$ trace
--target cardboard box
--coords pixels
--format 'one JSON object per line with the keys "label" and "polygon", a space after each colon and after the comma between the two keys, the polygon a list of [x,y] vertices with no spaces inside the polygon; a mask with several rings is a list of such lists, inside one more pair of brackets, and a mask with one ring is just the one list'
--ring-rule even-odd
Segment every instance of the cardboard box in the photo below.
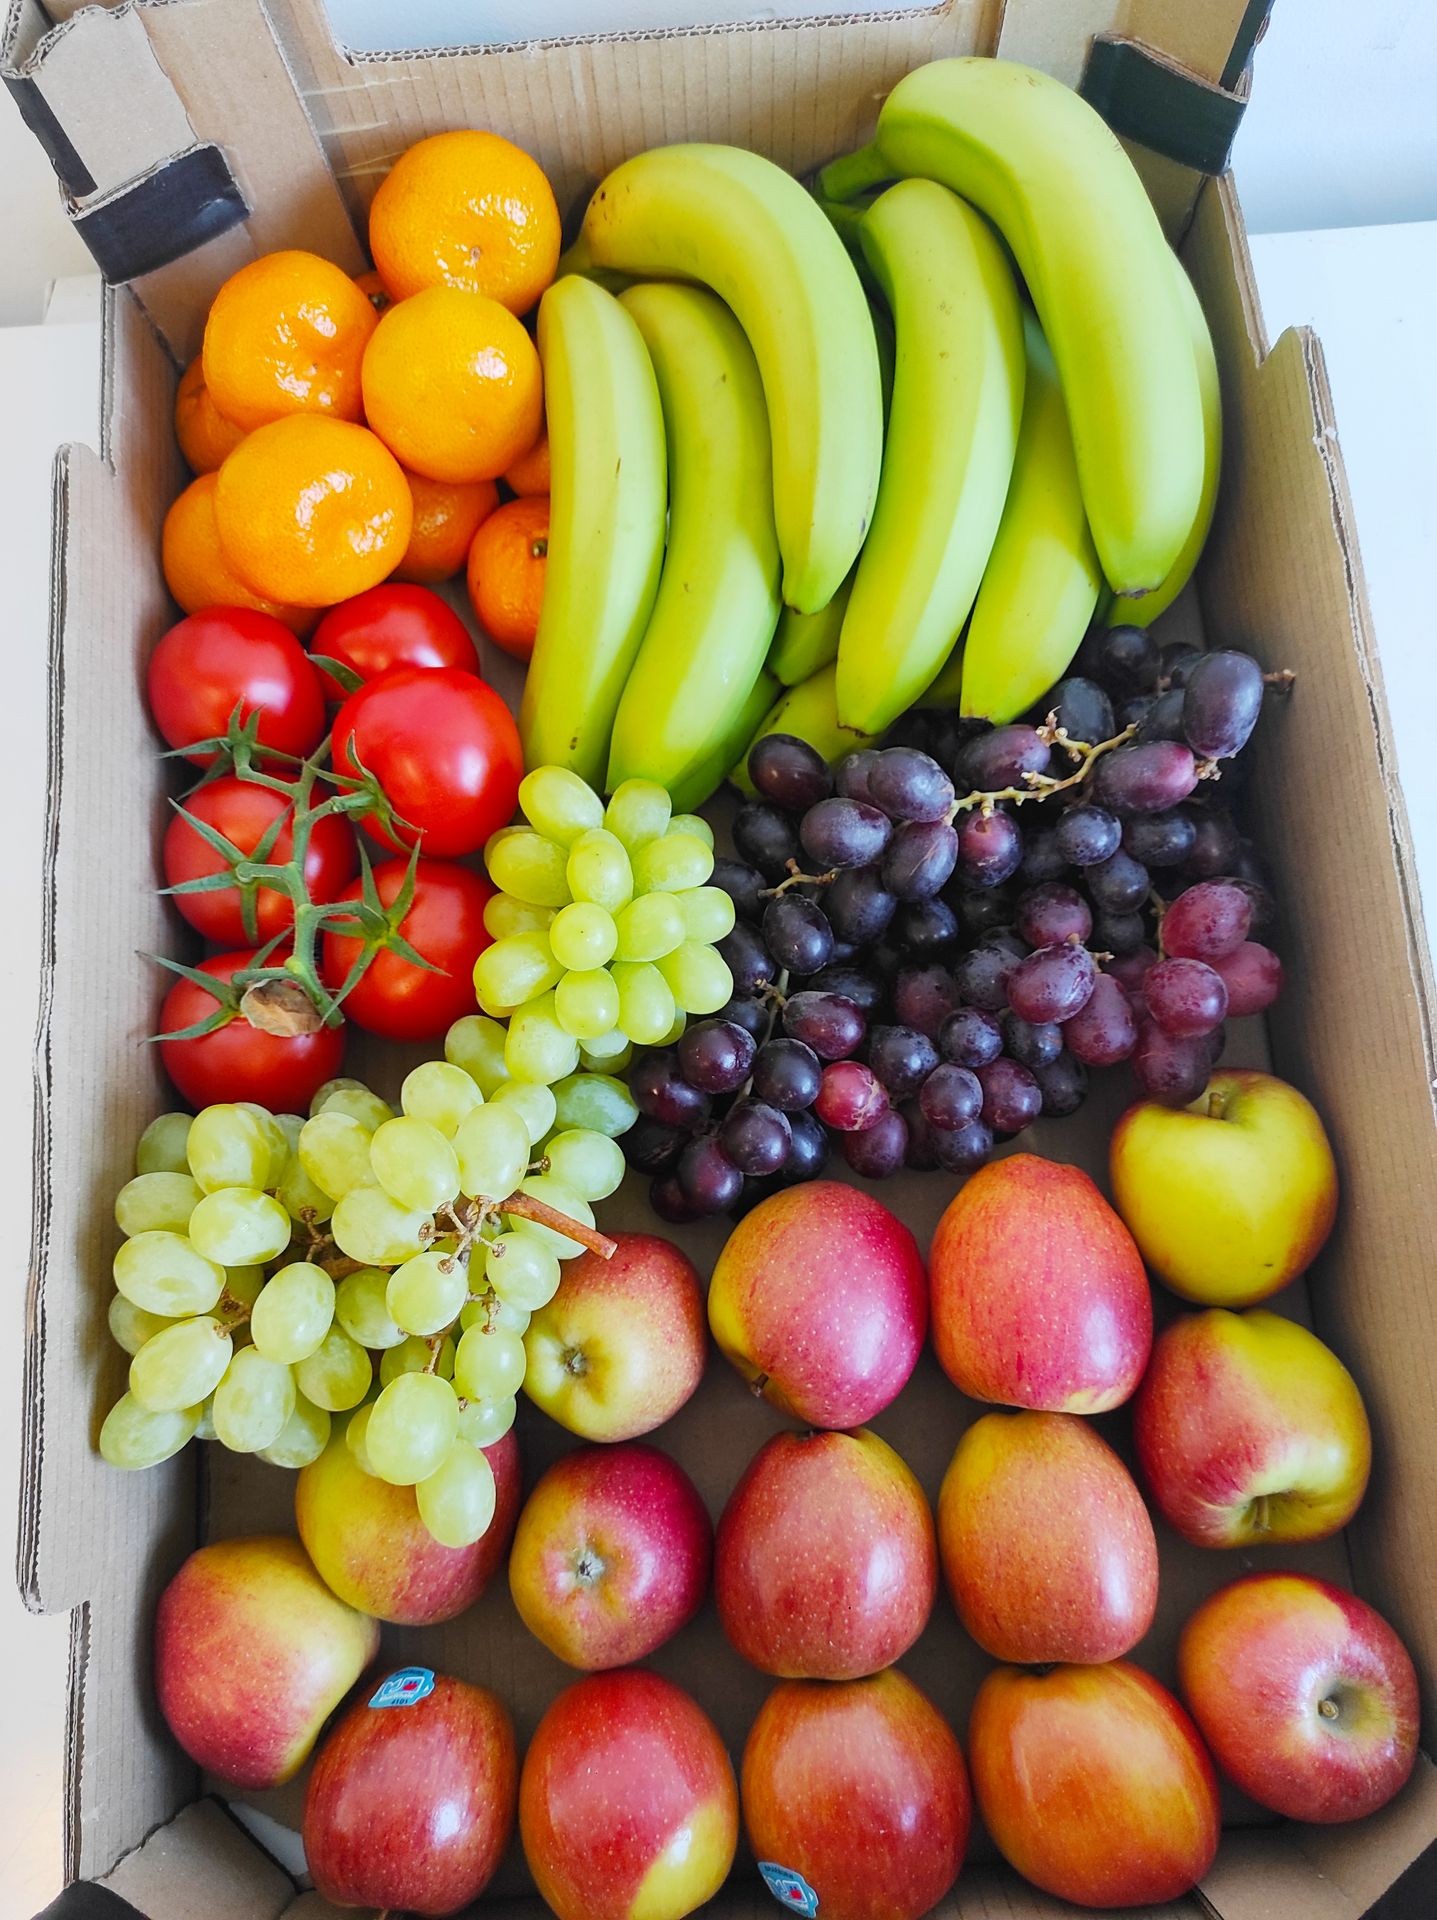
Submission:
{"label": "cardboard box", "polygon": [[[148,1633],[155,1594],[199,1537],[289,1526],[291,1478],[214,1450],[129,1478],[104,1467],[93,1442],[124,1371],[103,1324],[114,1238],[108,1211],[144,1122],[171,1101],[144,1037],[153,1029],[161,979],[135,955],[176,946],[178,929],[152,890],[166,795],[141,697],[143,660],[172,615],[157,566],[159,523],[184,476],[169,426],[172,392],[215,287],[244,260],[279,245],[305,245],[358,269],[364,204],[392,158],[417,137],[449,126],[493,125],[538,155],[567,206],[624,153],[677,137],[738,141],[802,171],[867,137],[881,96],[906,69],[939,54],[987,51],[1036,62],[1073,84],[1100,71],[1114,123],[1199,159],[1234,121],[1259,8],[1234,0],[959,0],[909,13],[359,60],[333,46],[319,0],[174,0],[99,8],[11,0],[4,59],[11,88],[56,162],[75,218],[125,287],[108,296],[102,447],[64,449],[56,461],[46,951],[35,1073],[39,1136],[28,1326],[20,1586],[33,1608],[73,1611],[67,1860],[72,1875],[100,1879],[156,1919],[324,1913],[221,1808],[165,1733],[149,1688]],[[1265,339],[1232,182],[1141,147],[1134,155],[1204,300],[1224,374],[1227,458],[1220,511],[1197,588],[1167,617],[1298,671],[1296,695],[1266,720],[1251,813],[1281,876],[1281,947],[1292,982],[1271,1023],[1271,1059],[1326,1115],[1343,1171],[1339,1229],[1315,1270],[1277,1304],[1316,1325],[1355,1370],[1374,1419],[1377,1472],[1348,1538],[1280,1558],[1351,1582],[1395,1622],[1419,1662],[1429,1731],[1437,1722],[1437,1292],[1430,1280],[1437,1169],[1431,979],[1357,548],[1319,344],[1303,330]],[[1222,1853],[1202,1890],[1163,1914],[1242,1920],[1355,1920],[1388,1894],[1383,1913],[1437,1913],[1419,1858],[1437,1836],[1437,1772],[1425,1757],[1404,1795],[1374,1820],[1326,1831],[1279,1824],[1231,1798]],[[386,1633],[386,1651],[493,1683],[515,1709],[522,1740],[566,1675],[517,1623],[501,1581],[467,1618],[427,1633]],[[716,1509],[773,1420],[716,1359],[703,1389],[663,1437]],[[654,1661],[700,1696],[736,1752],[768,1683],[729,1653],[709,1612]],[[928,1361],[879,1426],[913,1462],[931,1493],[970,1409]],[[1246,1556],[1197,1553],[1164,1535],[1161,1615],[1140,1656],[1168,1678],[1176,1630],[1197,1596],[1249,1564]],[[982,1663],[943,1603],[907,1665],[961,1729]],[[1006,1873],[981,1840],[942,1916],[1034,1920],[1066,1911]],[[1023,1144],[1101,1172],[1108,1128],[1126,1094],[1119,1074],[1074,1121],[1041,1124]],[[896,1181],[883,1194],[924,1238],[953,1189],[943,1175]],[[485,1909],[498,1916],[537,1913],[516,1847]],[[520,1417],[528,1478],[562,1446],[560,1433],[530,1410]],[[773,1910],[744,1864],[713,1913],[735,1918]],[[355,1065],[392,1092],[405,1061],[360,1053]],[[255,1803],[293,1826],[297,1789]],[[638,1195],[605,1211],[622,1225],[649,1218]],[[722,1237],[711,1227],[686,1236],[704,1261]]]}

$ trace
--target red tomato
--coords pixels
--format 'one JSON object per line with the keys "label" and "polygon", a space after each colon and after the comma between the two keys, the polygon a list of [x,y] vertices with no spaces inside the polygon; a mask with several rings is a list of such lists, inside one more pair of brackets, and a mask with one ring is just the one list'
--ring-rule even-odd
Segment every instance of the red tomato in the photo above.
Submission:
{"label": "red tomato", "polygon": [[[478,675],[481,667],[474,642],[460,618],[440,596],[423,585],[385,582],[333,607],[324,616],[310,640],[311,652],[343,662],[367,681],[394,666],[453,667]],[[340,702],[346,697],[343,688],[321,668],[321,674],[327,697]]]}
{"label": "red tomato", "polygon": [[377,779],[403,826],[385,834],[371,815],[363,823],[387,844],[407,849],[418,841],[429,857],[452,857],[474,852],[513,817],[524,764],[516,723],[498,694],[475,676],[458,669],[398,667],[386,671],[348,696],[333,726],[333,762],[337,771],[355,775],[360,764]]}
{"label": "red tomato", "polygon": [[[310,1101],[320,1086],[340,1073],[346,1038],[343,1025],[289,1038],[266,1034],[238,1014],[207,1035],[183,1040],[160,1039],[159,1049],[166,1071],[184,1099],[197,1108],[213,1103],[251,1101],[277,1112],[308,1113]],[[216,999],[196,983],[177,977],[161,1008],[159,1033],[172,1034],[208,1017],[215,1009]],[[252,962],[252,949],[212,955],[199,963],[200,970],[224,981]]]}
{"label": "red tomato", "polygon": [[[245,717],[259,710],[258,741],[276,751],[304,758],[324,736],[325,708],[319,673],[293,634],[271,615],[243,608],[215,607],[189,615],[167,631],[151,654],[148,670],[148,698],[155,724],[170,747],[187,748],[195,742],[224,735],[237,704]],[[184,757],[204,766],[213,754],[191,753]]]}
{"label": "red tomato", "polygon": [[[476,958],[491,942],[483,924],[483,909],[496,890],[482,876],[454,863],[420,859],[417,865],[414,896],[399,928],[405,941],[443,972],[422,970],[392,951],[380,950],[343,1004],[345,1013],[357,1025],[394,1041],[438,1040],[455,1020],[477,1009],[472,976]],[[323,977],[332,991],[338,991],[361,948],[360,939],[329,933],[324,936]],[[393,859],[374,868],[374,880],[380,899],[387,908],[398,895],[407,869],[407,860]],[[356,881],[341,898],[358,899],[361,885]]]}
{"label": "red tomato", "polygon": [[[248,856],[277,818],[284,819],[265,858],[268,864],[286,864],[294,853],[289,800],[274,790],[234,776],[222,776],[188,796],[183,803],[186,812],[216,829]],[[238,947],[253,939],[264,942],[293,923],[292,904],[287,895],[266,886],[255,893],[257,933],[245,928],[240,889],[234,888],[172,896],[179,913],[208,940],[227,947]],[[320,904],[335,900],[359,868],[353,828],[340,816],[326,815],[311,825],[304,872],[310,899]],[[175,813],[166,833],[161,856],[165,882],[168,886],[225,871],[227,864],[181,813]]]}

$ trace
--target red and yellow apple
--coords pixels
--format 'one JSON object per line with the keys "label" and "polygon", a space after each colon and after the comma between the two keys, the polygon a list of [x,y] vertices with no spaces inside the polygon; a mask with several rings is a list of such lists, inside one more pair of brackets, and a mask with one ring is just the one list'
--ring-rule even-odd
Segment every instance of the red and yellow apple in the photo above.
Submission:
{"label": "red and yellow apple", "polygon": [[159,1705],[178,1743],[197,1764],[231,1785],[255,1790],[291,1780],[307,1757],[324,1722],[378,1651],[378,1623],[335,1597],[317,1575],[298,1542],[278,1535],[219,1541],[192,1552],[161,1595],[155,1619],[154,1672]]}
{"label": "red and yellow apple", "polygon": [[715,1592],[721,1624],[736,1650],[757,1667],[781,1677],[846,1680],[874,1673],[902,1657],[928,1623],[937,1584],[934,1526],[922,1488],[901,1458],[876,1434],[861,1430],[781,1433],[765,1444],[737,1484],[719,1521],[715,1553]]}
{"label": "red and yellow apple", "polygon": [[1263,1309],[1240,1313],[1217,1308],[1181,1316],[1161,1333],[1134,1405],[1134,1438],[1144,1479],[1165,1519],[1198,1546],[1221,1547],[1322,1539],[1346,1526],[1362,1500],[1371,1466],[1371,1436],[1363,1402],[1354,1380],[1330,1349],[1300,1324]]}
{"label": "red and yellow apple", "polygon": [[1358,1819],[1386,1804],[1404,1784],[1415,1766],[1420,1702],[1414,1665],[1398,1635],[1374,1609],[1351,1593],[1305,1574],[1273,1572],[1243,1576],[1207,1599],[1188,1620],[1178,1645],[1180,1689],[1224,1774],[1259,1804],[1295,1820],[1328,1823]]}
{"label": "red and yellow apple", "polygon": [[670,1241],[649,1234],[619,1233],[618,1250],[608,1262],[589,1252],[567,1263],[554,1299],[533,1314],[525,1339],[528,1362],[523,1390],[561,1426],[590,1441],[614,1442],[634,1438],[661,1426],[692,1396],[702,1376],[706,1357],[704,1309],[697,1271],[684,1253]]}
{"label": "red and yellow apple", "polygon": [[736,1850],[738,1809],[734,1771],[717,1729],[693,1699],[676,1685],[642,1668],[588,1676],[561,1693],[542,1717],[527,1751],[520,1783],[519,1816],[524,1852],[540,1894],[560,1920],[678,1920],[713,1897],[728,1874]]}
{"label": "red and yellow apple", "polygon": [[500,1863],[514,1826],[518,1767],[513,1727],[505,1705],[488,1690],[421,1668],[400,1669],[350,1710],[321,1748],[308,1783],[301,1831],[308,1865],[319,1893],[332,1904],[439,1915],[453,1914],[476,1899]]}
{"label": "red and yellow apple", "polygon": [[1138,1384],[1152,1344],[1152,1303],[1148,1281],[1133,1239],[1086,1173],[1030,1154],[1017,1154],[985,1166],[967,1180],[938,1223],[930,1255],[934,1347],[940,1362],[959,1390],[972,1399],[1039,1410],[1090,1414],[1108,1410],[1128,1400]]}
{"label": "red and yellow apple", "polygon": [[1214,1072],[1201,1099],[1182,1109],[1144,1100],[1127,1110],[1115,1129],[1109,1155],[1114,1198],[1149,1267],[1175,1292],[1202,1305],[1243,1307],[1273,1295],[1311,1264],[1331,1233],[1338,1203],[1338,1176],[1331,1147],[1317,1111],[1295,1088],[1263,1072],[1236,1069]]}
{"label": "red and yellow apple", "polygon": [[640,1442],[581,1448],[561,1458],[541,1477],[520,1514],[509,1562],[510,1587],[517,1611],[530,1631],[559,1658],[576,1667],[592,1670],[628,1665],[647,1656],[692,1619],[706,1597],[714,1532],[703,1502],[685,1472],[662,1452]]}
{"label": "red and yellow apple", "polygon": [[1184,1709],[1155,1679],[1124,1660],[1089,1666],[1064,1665],[1042,1670],[999,1667],[980,1686],[969,1722],[968,1754],[977,1806],[998,1849],[1016,1870],[1040,1889],[1080,1905],[1100,1908],[1155,1904],[1178,1899],[1206,1874],[1218,1850],[1220,1815],[1216,1775],[1201,1738]]}
{"label": "red and yellow apple", "polygon": [[783,1905],[805,1897],[800,1880],[817,1899],[801,1908],[833,1920],[919,1920],[949,1893],[963,1862],[972,1814],[968,1778],[958,1741],[929,1698],[894,1668],[868,1678],[838,1684],[792,1681],[778,1685],[761,1708],[746,1744],[740,1775],[745,1828],[765,1878]]}
{"label": "red and yellow apple", "polygon": [[512,1432],[484,1451],[495,1475],[495,1513],[485,1534],[470,1547],[450,1548],[437,1543],[420,1517],[413,1486],[395,1486],[362,1470],[341,1432],[337,1432],[321,1455],[298,1474],[295,1496],[296,1520],[301,1539],[321,1576],[339,1597],[382,1620],[405,1625],[430,1625],[456,1617],[476,1600],[505,1556],[520,1504],[520,1463],[518,1445]]}
{"label": "red and yellow apple", "polygon": [[938,1534],[945,1577],[963,1628],[992,1657],[1014,1663],[1097,1663],[1120,1657],[1139,1642],[1152,1623],[1158,1593],[1158,1553],[1152,1523],[1133,1479],[1113,1449],[1082,1418],[1044,1411],[986,1414],[965,1431],[943,1480],[938,1503]]}
{"label": "red and yellow apple", "polygon": [[709,1322],[719,1347],[755,1390],[780,1409],[813,1426],[844,1429],[864,1425],[892,1401],[907,1382],[921,1350],[928,1319],[927,1279],[912,1232],[880,1202],[855,1188],[822,1179],[775,1194],[753,1209],[731,1234],[714,1269],[708,1299]]}

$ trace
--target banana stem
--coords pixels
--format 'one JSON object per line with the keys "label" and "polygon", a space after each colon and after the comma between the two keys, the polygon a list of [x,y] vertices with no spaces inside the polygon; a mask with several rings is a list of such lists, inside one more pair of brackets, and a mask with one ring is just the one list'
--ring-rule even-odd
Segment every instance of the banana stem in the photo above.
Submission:
{"label": "banana stem", "polygon": [[870,189],[894,178],[894,170],[881,153],[876,143],[870,143],[855,152],[831,162],[819,172],[816,180],[820,199],[843,202],[852,200]]}
{"label": "banana stem", "polygon": [[859,246],[865,209],[839,201],[816,196],[817,203],[846,245],[853,249]]}

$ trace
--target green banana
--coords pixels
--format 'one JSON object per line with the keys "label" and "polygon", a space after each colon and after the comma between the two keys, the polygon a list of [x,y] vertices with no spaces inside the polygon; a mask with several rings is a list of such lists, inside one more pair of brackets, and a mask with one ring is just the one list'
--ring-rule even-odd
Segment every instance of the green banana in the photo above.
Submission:
{"label": "green banana", "polygon": [[680,144],[650,150],[624,162],[607,176],[591,199],[571,260],[645,277],[696,280],[709,285],[732,309],[751,343],[762,377],[772,435],[775,513],[784,567],[784,601],[804,613],[828,604],[852,566],[872,515],[882,453],[882,420],[877,350],[866,300],[855,268],[826,218],[800,184],[769,159],[724,145]]}
{"label": "green banana", "polygon": [[808,742],[831,764],[846,754],[873,745],[878,736],[845,725],[839,721],[835,689],[836,665],[825,666],[799,684],[785,689],[757,727],[732,767],[729,777],[747,796],[755,792],[747,773],[748,754],[759,739],[775,733],[789,734]]}
{"label": "green banana", "polygon": [[1223,421],[1220,382],[1212,341],[1203,310],[1188,274],[1174,254],[1173,264],[1183,309],[1190,328],[1202,406],[1204,433],[1204,459],[1202,491],[1198,512],[1181,551],[1164,581],[1153,592],[1136,598],[1116,597],[1107,615],[1107,625],[1149,625],[1171,605],[1191,577],[1207,539],[1215,511],[1221,475]]}
{"label": "green banana", "polygon": [[665,283],[637,284],[620,298],[644,339],[657,379],[668,453],[670,508],[668,546],[653,611],[615,716],[608,766],[608,787],[639,776],[671,788],[707,757],[741,711],[769,652],[780,610],[780,559],[774,522],[769,430],[758,368],[743,332],[727,307],[706,289]]}
{"label": "green banana", "polygon": [[520,728],[526,766],[563,765],[597,788],[603,780],[613,719],[655,598],[663,555],[667,493],[663,420],[653,367],[636,323],[613,296],[582,276],[566,276],[552,284],[540,302],[538,327],[552,468],[549,550],[542,613],[522,697]]}
{"label": "green banana", "polygon": [[781,613],[767,664],[770,671],[786,686],[793,686],[837,658],[840,633],[851,593],[853,576],[850,575],[827,606],[812,614],[798,614],[786,607]]}
{"label": "green banana", "polygon": [[1028,371],[1023,414],[1012,481],[1000,526],[972,614],[962,654],[960,712],[1003,725],[1023,712],[1064,674],[1088,628],[1104,579],[1086,519],[1064,401],[1050,351],[1035,318],[1029,312],[1024,321]]}
{"label": "green banana", "polygon": [[874,146],[824,169],[819,185],[825,197],[849,199],[883,177],[919,175],[942,182],[969,200],[993,221],[1011,247],[1051,347],[1067,405],[1088,520],[1108,579],[1117,592],[1134,595],[1154,591],[1169,575],[1198,516],[1204,457],[1202,410],[1187,326],[1179,310],[1162,229],[1140,181],[1116,136],[1079,95],[1047,75],[1019,64],[979,57],[936,61],[902,78],[882,105]]}
{"label": "green banana", "polygon": [[679,813],[694,812],[721,786],[740,755],[746,760],[749,744],[763,719],[784,689],[771,673],[764,671],[759,674],[742,709],[699,767],[684,775],[672,791],[673,811]]}
{"label": "green banana", "polygon": [[1021,310],[1012,273],[989,226],[949,190],[930,181],[911,178],[887,190],[863,216],[860,234],[864,255],[894,315],[897,355],[883,470],[871,532],[860,557],[837,655],[837,704],[845,723],[869,733],[881,732],[924,693],[948,655],[973,603],[996,534],[1012,471],[1022,405],[1024,374]]}

